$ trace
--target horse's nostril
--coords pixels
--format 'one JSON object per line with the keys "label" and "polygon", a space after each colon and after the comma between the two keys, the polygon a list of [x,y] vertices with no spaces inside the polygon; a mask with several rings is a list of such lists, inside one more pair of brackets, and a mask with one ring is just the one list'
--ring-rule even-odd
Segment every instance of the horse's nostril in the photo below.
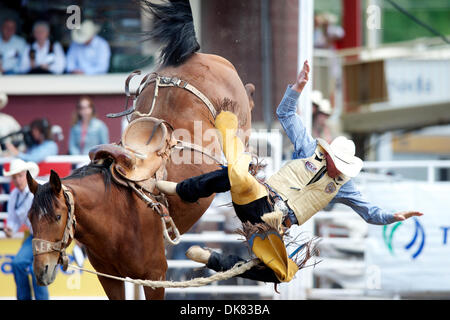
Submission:
{"label": "horse's nostril", "polygon": [[46,265],[44,271],[44,273],[47,273],[48,271],[48,265]]}

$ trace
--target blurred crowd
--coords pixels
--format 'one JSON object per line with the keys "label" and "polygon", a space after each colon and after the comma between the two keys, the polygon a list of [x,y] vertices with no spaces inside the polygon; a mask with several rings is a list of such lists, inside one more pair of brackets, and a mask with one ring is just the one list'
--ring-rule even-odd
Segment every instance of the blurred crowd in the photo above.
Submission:
{"label": "blurred crowd", "polygon": [[[4,113],[0,112],[0,146],[1,144],[0,156],[5,157],[12,157],[37,163],[42,162],[48,156],[60,154],[57,143],[63,139],[61,127],[56,124],[52,124],[45,118],[39,118],[34,120],[28,125],[21,127],[17,121],[11,116]],[[79,99],[72,116],[72,120],[68,145],[68,154],[73,155],[87,155],[90,149],[96,145],[109,143],[109,131],[104,122],[96,118],[95,106],[92,99],[86,95],[79,98]],[[0,110],[4,108],[8,102],[7,94],[0,93]]]}
{"label": "blurred crowd", "polygon": [[1,22],[0,49],[0,74],[10,75],[11,74],[61,74],[65,73],[74,74],[86,74],[90,75],[107,73],[110,66],[111,49],[107,41],[98,35],[100,28],[90,20],[86,20],[81,24],[79,29],[75,29],[71,31],[71,37],[72,41],[66,53],[61,44],[50,37],[51,33],[50,24],[45,21],[36,21],[32,28],[33,42],[27,43],[24,38],[17,34],[17,23],[15,19],[11,18],[6,18]]}

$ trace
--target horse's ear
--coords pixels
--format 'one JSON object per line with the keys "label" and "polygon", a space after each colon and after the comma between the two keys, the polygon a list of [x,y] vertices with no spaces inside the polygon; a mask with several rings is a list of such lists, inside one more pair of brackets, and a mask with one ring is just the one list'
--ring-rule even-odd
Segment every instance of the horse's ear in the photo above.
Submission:
{"label": "horse's ear", "polygon": [[254,97],[255,87],[252,83],[248,83],[245,85],[245,89],[249,100],[250,108],[251,111],[254,107]]}
{"label": "horse's ear", "polygon": [[54,193],[54,194],[58,195],[61,191],[62,187],[61,181],[58,175],[55,171],[51,170],[50,179],[50,185]]}
{"label": "horse's ear", "polygon": [[30,191],[34,194],[35,194],[38,188],[39,183],[35,180],[34,179],[28,170],[26,175],[27,179],[27,183]]}

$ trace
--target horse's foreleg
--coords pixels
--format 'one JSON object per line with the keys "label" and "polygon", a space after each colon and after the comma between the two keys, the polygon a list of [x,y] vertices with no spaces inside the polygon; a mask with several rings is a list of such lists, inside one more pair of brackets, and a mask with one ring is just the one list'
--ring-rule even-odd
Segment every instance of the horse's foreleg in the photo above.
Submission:
{"label": "horse's foreleg", "polygon": [[110,300],[125,300],[125,290],[124,283],[121,281],[116,280],[99,276],[98,277],[98,278],[105,292]]}
{"label": "horse's foreleg", "polygon": [[163,300],[164,298],[165,290],[166,289],[162,288],[153,289],[149,287],[144,287],[144,291],[146,299],[147,300]]}

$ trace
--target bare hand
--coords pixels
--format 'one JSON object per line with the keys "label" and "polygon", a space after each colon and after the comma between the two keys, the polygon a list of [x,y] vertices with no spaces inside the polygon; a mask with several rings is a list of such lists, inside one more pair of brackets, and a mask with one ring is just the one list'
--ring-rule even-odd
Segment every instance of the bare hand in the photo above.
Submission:
{"label": "bare hand", "polygon": [[301,93],[303,89],[307,83],[309,79],[309,77],[310,67],[308,62],[307,59],[304,63],[303,67],[296,80],[296,82],[292,87],[292,89],[300,93]]}
{"label": "bare hand", "polygon": [[17,156],[19,154],[19,150],[12,144],[8,142],[5,143],[6,148],[11,155],[13,156]]}
{"label": "bare hand", "polygon": [[394,214],[395,221],[401,221],[405,220],[414,216],[422,216],[423,214],[423,213],[415,211],[405,211],[403,212],[399,212]]}
{"label": "bare hand", "polygon": [[5,226],[4,231],[5,234],[7,238],[13,237],[12,236],[12,229]]}

